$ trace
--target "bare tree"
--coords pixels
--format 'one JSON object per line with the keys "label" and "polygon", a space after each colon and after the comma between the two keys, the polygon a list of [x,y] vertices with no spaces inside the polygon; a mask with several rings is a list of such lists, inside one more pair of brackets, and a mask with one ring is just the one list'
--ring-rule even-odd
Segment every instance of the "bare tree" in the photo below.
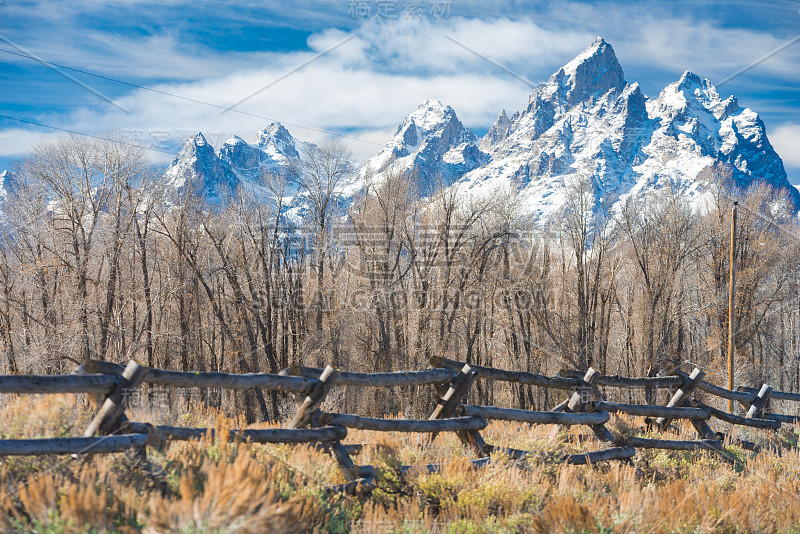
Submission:
{"label": "bare tree", "polygon": [[658,368],[666,362],[666,356],[663,351],[667,334],[676,315],[672,314],[672,306],[681,306],[679,294],[672,291],[678,288],[678,275],[690,257],[697,252],[701,244],[700,236],[693,212],[683,197],[674,188],[664,192],[654,193],[642,199],[631,196],[624,202],[615,218],[623,237],[626,251],[639,275],[638,282],[642,289],[643,305],[640,311],[643,361],[644,368],[637,371],[642,372]]}
{"label": "bare tree", "polygon": [[[24,160],[22,170],[25,180],[42,185],[50,203],[49,208],[54,227],[63,237],[64,248],[56,247],[50,251],[74,274],[78,298],[78,319],[81,343],[81,358],[84,362],[95,355],[105,356],[108,325],[115,298],[115,289],[124,214],[121,210],[121,194],[121,184],[132,180],[144,165],[144,159],[140,149],[110,141],[92,140],[72,136],[42,142],[34,146],[31,155]],[[92,281],[90,267],[99,260],[96,250],[96,234],[102,214],[114,203],[118,208],[115,215],[119,224],[112,233],[111,272],[110,282],[107,286],[106,306],[101,325],[101,343],[95,347],[91,342],[89,311],[89,286]]]}
{"label": "bare tree", "polygon": [[329,141],[318,147],[312,147],[296,161],[292,164],[288,171],[289,178],[298,185],[300,197],[308,201],[308,209],[305,215],[307,230],[311,232],[313,251],[312,268],[316,275],[317,287],[315,318],[315,325],[318,332],[323,328],[325,262],[331,243],[332,223],[341,212],[340,200],[345,189],[352,182],[354,171],[351,152],[339,141]]}
{"label": "bare tree", "polygon": [[377,336],[377,347],[374,360],[378,369],[392,370],[393,365],[402,365],[407,358],[407,341],[403,329],[404,316],[399,311],[405,307],[404,280],[411,267],[408,257],[405,228],[412,210],[413,186],[408,176],[390,167],[383,172],[377,181],[371,175],[366,176],[364,196],[351,209],[349,215],[355,242],[360,254],[362,281],[368,285],[371,296],[372,312]]}

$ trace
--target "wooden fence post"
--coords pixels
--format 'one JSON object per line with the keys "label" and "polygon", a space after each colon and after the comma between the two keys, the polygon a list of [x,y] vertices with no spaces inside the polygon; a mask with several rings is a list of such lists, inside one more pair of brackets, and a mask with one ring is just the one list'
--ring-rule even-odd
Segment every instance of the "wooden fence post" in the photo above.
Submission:
{"label": "wooden fence post", "polygon": [[573,412],[577,412],[582,411],[587,402],[587,393],[591,393],[595,382],[597,381],[598,376],[597,372],[593,368],[589,368],[583,378],[583,383],[573,394],[569,400],[565,409],[566,411]]}
{"label": "wooden fence post", "polygon": [[296,414],[287,427],[291,429],[305,427],[311,424],[313,416],[314,416],[330,390],[341,372],[327,365],[319,379],[319,383],[311,390],[298,407]]}
{"label": "wooden fence post", "polygon": [[[696,367],[687,378],[684,383],[676,392],[668,403],[667,407],[678,407],[682,406],[688,401],[690,396],[702,381],[705,375],[705,373]],[[691,423],[703,439],[709,439],[713,440],[717,438],[716,434],[704,420],[691,420]],[[661,417],[656,420],[656,425],[659,430],[663,432],[669,425],[673,419]]]}
{"label": "wooden fence post", "polygon": [[760,418],[764,408],[769,398],[773,388],[765,384],[763,384],[747,412],[747,418]]}
{"label": "wooden fence post", "polygon": [[[587,404],[592,399],[587,399],[587,393],[590,394],[596,390],[595,384],[599,376],[596,370],[590,367],[583,377],[581,385],[578,388],[566,402],[566,405],[563,403],[554,408],[554,411],[581,412],[586,410]],[[614,442],[613,436],[604,424],[593,424],[589,425],[596,437],[602,441],[610,442]]]}
{"label": "wooden fence post", "polygon": [[84,437],[91,437],[98,433],[107,434],[116,430],[124,416],[124,412],[129,402],[129,397],[138,387],[147,374],[148,369],[140,366],[136,361],[130,361],[122,373],[123,380],[116,386],[106,398],[95,417],[84,432]]}
{"label": "wooden fence post", "polygon": [[[477,372],[467,364],[465,364],[458,375],[454,380],[449,388],[440,399],[429,420],[448,418],[454,416],[456,409],[468,392],[470,387],[477,377]],[[460,440],[474,449],[479,457],[486,457],[486,444],[478,430],[471,430],[469,431],[459,431],[456,433]],[[429,441],[433,442],[439,433],[432,433]]]}
{"label": "wooden fence post", "polygon": [[443,396],[439,400],[435,409],[429,418],[430,420],[451,417],[455,412],[456,407],[461,403],[461,399],[466,395],[471,385],[477,377],[477,372],[466,364]]}
{"label": "wooden fence post", "polygon": [[[294,417],[286,428],[292,429],[319,426],[320,406],[340,375],[340,371],[328,365],[319,377],[319,381],[303,400],[299,406]],[[341,441],[330,442],[329,448],[331,455],[336,461],[342,473],[349,482],[358,478],[360,470],[354,463]]]}
{"label": "wooden fence post", "polygon": [[[683,385],[677,390],[668,403],[666,407],[681,407],[689,398],[689,397],[700,382],[705,376],[704,372],[697,368],[695,368],[685,381]],[[661,417],[656,420],[656,427],[662,432],[668,427],[672,419]]]}

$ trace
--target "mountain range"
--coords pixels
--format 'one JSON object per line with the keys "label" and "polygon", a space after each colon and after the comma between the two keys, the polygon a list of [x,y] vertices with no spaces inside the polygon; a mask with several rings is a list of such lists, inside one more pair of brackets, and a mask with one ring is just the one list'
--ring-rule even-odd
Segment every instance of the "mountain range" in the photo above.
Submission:
{"label": "mountain range", "polygon": [[[740,107],[733,95],[723,100],[711,82],[688,70],[652,100],[643,94],[637,82],[628,83],[611,45],[598,36],[584,51],[533,89],[524,108],[509,115],[504,109],[482,139],[461,123],[453,109],[436,100],[425,100],[400,123],[393,137],[381,151],[358,168],[355,185],[345,190],[345,196],[356,194],[368,174],[378,179],[388,168],[416,175],[423,196],[436,186],[457,187],[471,195],[483,195],[495,190],[513,188],[523,210],[541,222],[554,218],[566,201],[568,187],[580,177],[594,196],[596,207],[612,206],[631,196],[640,196],[665,187],[674,187],[692,203],[701,203],[713,186],[708,183],[709,171],[716,166],[728,169],[736,184],[743,187],[760,180],[788,193],[795,211],[800,210],[800,192],[789,184],[783,164],[768,140],[764,124],[755,111]],[[179,193],[190,189],[217,203],[239,187],[269,196],[261,178],[266,174],[280,174],[317,146],[296,140],[280,123],[274,122],[257,133],[252,144],[235,135],[215,151],[200,131],[188,139],[164,174],[167,188]],[[300,211],[304,197],[291,188],[281,193],[288,208]],[[0,197],[4,196],[2,186],[7,174],[0,181]]]}
{"label": "mountain range", "polygon": [[[597,204],[613,205],[627,197],[666,187],[675,187],[692,202],[701,202],[709,190],[708,173],[716,164],[726,167],[740,187],[761,179],[776,188],[788,192],[796,210],[800,208],[800,192],[790,185],[781,160],[768,141],[764,124],[753,110],[741,108],[733,95],[723,100],[711,82],[687,71],[652,100],[645,96],[637,83],[628,83],[611,45],[598,37],[580,54],[532,90],[525,108],[510,115],[503,111],[482,139],[461,123],[453,109],[433,99],[423,102],[401,122],[390,142],[362,166],[357,176],[380,174],[391,164],[396,171],[416,174],[423,194],[437,182],[459,187],[471,194],[484,194],[497,188],[515,187],[522,209],[542,221],[554,216],[564,204],[568,186],[581,176],[592,190]],[[278,171],[314,145],[299,143],[277,122],[257,134],[254,144],[248,144],[236,137],[226,142],[216,155],[199,133],[188,141],[166,173],[170,184],[179,188],[190,182],[213,198],[221,187],[257,187],[254,181],[262,170]]]}

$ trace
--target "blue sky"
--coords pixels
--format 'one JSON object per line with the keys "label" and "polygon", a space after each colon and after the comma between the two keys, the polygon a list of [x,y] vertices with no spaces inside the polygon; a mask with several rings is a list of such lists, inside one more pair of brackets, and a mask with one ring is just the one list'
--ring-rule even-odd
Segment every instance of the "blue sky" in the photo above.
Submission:
{"label": "blue sky", "polygon": [[[391,136],[398,123],[423,100],[433,97],[453,106],[462,122],[482,135],[503,108],[509,112],[524,109],[531,87],[454,43],[448,36],[534,83],[542,81],[586,47],[599,34],[613,46],[629,82],[638,81],[650,98],[689,69],[716,83],[800,35],[800,7],[798,0],[768,1],[561,2],[409,0],[349,0],[288,3],[267,1],[73,0],[66,2],[2,0],[0,4],[0,114],[93,134],[113,127],[135,142],[163,150],[150,152],[155,161],[168,161],[189,134],[200,130],[217,147],[234,133],[249,141],[273,119],[283,122],[296,138],[318,142],[331,133],[346,135],[345,141],[361,161],[375,154]],[[735,95],[741,104],[758,112],[767,126],[769,138],[784,161],[791,183],[800,183],[800,44],[796,42],[717,88],[721,96]],[[1,50],[34,55],[42,59],[226,107],[265,87],[269,87],[235,108],[261,118],[221,110],[69,71],[72,80],[46,66]],[[33,142],[54,132],[0,117],[0,170],[25,153]]]}

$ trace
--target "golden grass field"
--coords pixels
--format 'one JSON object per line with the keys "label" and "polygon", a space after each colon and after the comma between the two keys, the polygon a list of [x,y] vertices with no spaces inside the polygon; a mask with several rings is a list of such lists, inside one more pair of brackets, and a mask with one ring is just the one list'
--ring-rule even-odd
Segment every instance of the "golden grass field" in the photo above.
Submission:
{"label": "golden grass field", "polygon": [[[494,422],[482,434],[488,443],[534,451],[534,456],[522,463],[495,461],[482,469],[470,469],[470,455],[453,434],[442,434],[430,445],[421,435],[350,431],[346,443],[365,443],[362,453],[354,457],[357,464],[375,466],[379,471],[378,489],[366,498],[327,493],[325,489],[345,481],[331,458],[307,446],[218,443],[213,440],[174,443],[161,452],[150,450],[148,465],[136,466],[126,454],[67,457],[7,457],[0,463],[0,527],[5,532],[147,532],[219,533],[306,532],[614,532],[800,532],[800,461],[796,433],[790,426],[776,433],[748,433],[746,437],[763,445],[758,455],[727,446],[727,460],[712,452],[638,451],[633,466],[614,461],[591,466],[566,466],[556,462],[561,454],[602,448],[584,428],[563,431],[553,427]],[[0,411],[0,432],[4,438],[79,436],[92,415],[90,409],[77,404],[73,395],[10,398]],[[240,427],[240,422],[199,408],[173,415],[169,423],[222,429]],[[417,470],[400,477],[399,465],[443,463],[442,471],[431,475]],[[635,433],[641,420],[614,418],[608,426],[616,433]],[[131,410],[131,420],[159,423],[153,414]],[[680,434],[694,440],[693,431],[682,427]]]}

